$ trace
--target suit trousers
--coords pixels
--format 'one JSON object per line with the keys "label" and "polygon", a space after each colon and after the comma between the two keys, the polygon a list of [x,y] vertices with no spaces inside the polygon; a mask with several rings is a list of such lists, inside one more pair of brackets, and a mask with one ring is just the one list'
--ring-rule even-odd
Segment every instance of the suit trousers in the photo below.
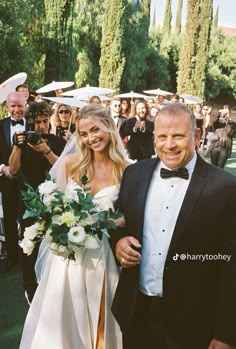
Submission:
{"label": "suit trousers", "polygon": [[171,339],[168,335],[164,326],[163,315],[163,300],[161,297],[151,296],[147,296],[139,292],[137,298],[137,302],[132,324],[130,328],[127,332],[123,334],[123,349],[142,349],[146,348],[151,349],[182,349],[175,343]]}
{"label": "suit trousers", "polygon": [[17,218],[18,212],[17,214],[18,208],[18,193],[17,182],[12,180],[12,181],[6,178],[2,178],[2,202],[4,226],[6,246],[7,256],[8,261],[16,263],[18,260],[18,250],[19,252],[18,243],[18,235]]}

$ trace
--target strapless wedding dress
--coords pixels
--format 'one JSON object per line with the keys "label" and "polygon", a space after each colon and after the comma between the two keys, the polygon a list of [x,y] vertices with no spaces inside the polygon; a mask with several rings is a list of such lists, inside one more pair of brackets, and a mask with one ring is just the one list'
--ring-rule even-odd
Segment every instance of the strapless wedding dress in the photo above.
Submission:
{"label": "strapless wedding dress", "polygon": [[[20,349],[95,349],[97,336],[103,282],[105,282],[105,316],[104,349],[122,349],[122,339],[119,327],[111,312],[111,306],[118,281],[119,275],[119,269],[116,264],[115,260],[106,237],[104,236],[101,243],[101,247],[95,250],[89,249],[81,249],[81,254],[77,262],[63,260],[61,257],[54,255],[50,252],[43,254],[45,259],[41,275],[41,279],[28,313],[25,323],[21,340]],[[118,194],[118,190],[117,186],[110,186],[98,192],[94,197],[94,201],[98,204],[108,200],[115,201]],[[76,188],[75,182],[67,184]]]}

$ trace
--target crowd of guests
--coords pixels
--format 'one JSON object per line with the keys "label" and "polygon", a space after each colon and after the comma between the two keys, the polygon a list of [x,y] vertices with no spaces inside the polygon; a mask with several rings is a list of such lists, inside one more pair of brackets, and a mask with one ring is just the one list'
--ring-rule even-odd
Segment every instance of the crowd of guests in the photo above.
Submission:
{"label": "crowd of guests", "polygon": [[[193,108],[193,113],[186,108],[184,99],[176,95],[171,96],[170,100],[166,100],[164,96],[150,97],[146,99],[136,99],[133,103],[130,99],[114,97],[109,100],[103,100],[98,96],[93,96],[86,102],[93,107],[87,110],[83,108],[82,117],[79,109],[62,103],[58,104],[50,104],[39,98],[32,102],[28,103],[29,93],[27,85],[23,84],[8,95],[6,105],[8,113],[7,117],[0,121],[0,188],[2,195],[2,202],[4,219],[6,250],[7,257],[1,265],[1,271],[6,272],[18,263],[19,256],[18,241],[26,228],[32,224],[33,219],[23,219],[25,205],[20,192],[28,184],[36,189],[46,178],[46,174],[55,163],[66,145],[76,132],[81,132],[81,144],[90,149],[92,162],[91,167],[96,166],[101,170],[101,166],[96,163],[105,160],[111,167],[111,174],[113,160],[106,154],[105,158],[99,156],[105,152],[91,148],[89,143],[83,139],[82,134],[91,132],[89,128],[94,122],[86,120],[92,117],[100,118],[103,110],[105,127],[101,120],[97,123],[103,125],[100,130],[103,143],[105,138],[104,133],[108,133],[115,149],[115,141],[107,130],[108,126],[115,129],[119,139],[118,146],[123,145],[124,151],[121,158],[125,161],[132,160],[137,163],[142,160],[159,157],[170,168],[176,170],[172,163],[173,159],[166,159],[160,147],[162,137],[173,137],[172,120],[174,113],[181,115],[182,126],[174,122],[175,127],[181,129],[186,121],[186,130],[196,122],[197,130],[194,134],[194,141],[189,138],[190,151],[187,146],[185,150],[190,161],[194,153],[194,163],[201,160],[196,160],[197,153],[208,158],[213,165],[223,168],[232,151],[232,144],[236,129],[235,124],[231,119],[230,108],[226,106],[219,110],[207,104],[196,104]],[[27,256],[21,252],[21,258],[23,277],[23,283],[26,298],[30,304],[33,300],[37,285],[34,268],[38,252],[36,248],[32,256]],[[114,254],[122,267],[127,269],[120,282],[124,282],[129,268],[140,263],[140,254],[130,254],[130,246],[137,252],[141,246],[136,239],[129,239],[118,245],[118,250],[113,246]],[[129,334],[126,338],[126,348],[142,348],[137,340],[132,344],[137,327],[132,320]],[[131,226],[135,226],[134,219],[122,195],[126,198],[123,187],[120,203],[130,216]],[[123,315],[120,310],[124,305],[118,295],[116,299],[122,304],[119,310],[116,303],[113,310],[117,317],[121,316],[121,328],[123,324]],[[131,183],[135,176],[130,169],[130,179],[125,185],[130,184],[130,188],[136,186]],[[144,174],[145,166],[137,165],[137,170]],[[94,179],[95,187],[101,178],[94,173]],[[139,318],[138,330],[141,331],[142,318]],[[144,271],[142,271],[142,283],[146,282]],[[94,105],[105,106],[100,111],[99,107],[93,109]],[[163,132],[156,138],[154,134],[154,125],[156,134]],[[142,308],[145,303],[145,299],[140,302]],[[186,114],[192,119],[185,120]],[[109,176],[108,184],[113,182]],[[150,335],[156,337],[153,330]],[[130,197],[135,194],[135,187]],[[161,115],[161,123],[157,115]],[[168,127],[168,117],[171,121]],[[123,165],[122,172],[127,167]],[[105,110],[109,110],[107,117]],[[161,339],[166,343],[166,338]],[[169,110],[169,114],[164,110]],[[149,206],[151,212],[151,202]]]}

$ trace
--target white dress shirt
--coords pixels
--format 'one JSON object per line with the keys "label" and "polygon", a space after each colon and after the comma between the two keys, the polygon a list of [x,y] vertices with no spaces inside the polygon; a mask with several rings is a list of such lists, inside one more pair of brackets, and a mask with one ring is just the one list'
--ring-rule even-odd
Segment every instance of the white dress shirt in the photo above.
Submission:
{"label": "white dress shirt", "polygon": [[195,153],[191,161],[185,166],[188,170],[189,174],[189,178],[188,180],[175,177],[162,179],[160,176],[160,169],[163,168],[169,169],[161,162],[159,163],[153,174],[148,193],[145,208],[142,248],[142,258],[140,268],[140,273],[139,288],[141,292],[147,295],[163,296],[163,275],[165,263],[170,244],[180,210],[193,172],[196,162],[197,157]]}
{"label": "white dress shirt", "polygon": [[[17,132],[24,132],[25,130],[25,119],[23,119],[24,123],[24,125],[18,124],[17,123],[14,127],[11,123],[10,130],[10,134],[11,146],[13,143],[13,135]],[[10,119],[15,121],[17,121],[12,118]]]}

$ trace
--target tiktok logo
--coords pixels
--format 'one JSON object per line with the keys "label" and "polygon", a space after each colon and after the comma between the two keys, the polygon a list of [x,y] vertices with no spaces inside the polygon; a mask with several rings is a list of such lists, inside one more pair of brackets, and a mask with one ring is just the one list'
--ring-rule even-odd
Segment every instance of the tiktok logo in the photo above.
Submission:
{"label": "tiktok logo", "polygon": [[173,256],[173,260],[176,261],[178,260],[179,256],[179,254],[177,252],[176,255]]}

